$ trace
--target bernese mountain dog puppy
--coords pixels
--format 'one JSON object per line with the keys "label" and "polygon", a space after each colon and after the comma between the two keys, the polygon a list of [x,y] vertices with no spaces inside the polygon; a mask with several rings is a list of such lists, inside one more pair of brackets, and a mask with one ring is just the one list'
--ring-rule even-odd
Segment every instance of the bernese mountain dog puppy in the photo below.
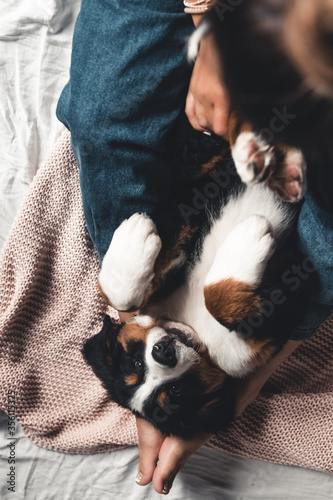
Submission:
{"label": "bernese mountain dog puppy", "polygon": [[186,438],[202,431],[212,433],[225,429],[234,417],[234,388],[238,380],[265,363],[281,349],[306,310],[309,293],[317,284],[315,270],[309,259],[299,251],[295,228],[302,198],[306,188],[306,165],[300,147],[311,161],[313,139],[325,150],[325,130],[332,130],[331,105],[308,86],[288,57],[280,35],[289,3],[270,0],[255,0],[225,11],[225,2],[218,2],[189,42],[189,56],[195,58],[201,38],[213,30],[220,50],[232,105],[242,113],[242,120],[233,113],[229,125],[230,147],[220,139],[203,135],[182,122],[174,138],[174,193],[167,207],[159,207],[153,215],[135,214],[121,224],[115,233],[102,265],[99,278],[100,290],[107,301],[120,311],[137,311],[128,323],[114,324],[107,315],[101,332],[87,341],[83,349],[84,356],[114,401],[150,422],[167,436],[171,434]]}
{"label": "bernese mountain dog puppy", "polygon": [[[174,149],[175,182],[173,196],[166,207],[158,209],[151,217],[138,213],[123,221],[115,233],[101,266],[99,287],[106,300],[119,311],[137,311],[128,323],[115,324],[106,316],[102,331],[87,341],[83,349],[84,356],[114,401],[150,422],[166,435],[175,435],[185,438],[200,432],[217,432],[227,427],[234,417],[234,389],[236,381],[266,362],[281,349],[306,309],[306,303],[315,273],[310,261],[299,251],[295,229],[300,203],[285,203],[262,182],[272,169],[276,171],[296,162],[300,176],[295,181],[291,201],[298,201],[303,195],[305,187],[304,174],[305,163],[301,152],[288,147],[268,146],[233,114],[229,128],[231,149],[223,140],[194,131],[183,123],[177,133],[177,145]],[[234,164],[247,178],[248,184],[243,183]]]}

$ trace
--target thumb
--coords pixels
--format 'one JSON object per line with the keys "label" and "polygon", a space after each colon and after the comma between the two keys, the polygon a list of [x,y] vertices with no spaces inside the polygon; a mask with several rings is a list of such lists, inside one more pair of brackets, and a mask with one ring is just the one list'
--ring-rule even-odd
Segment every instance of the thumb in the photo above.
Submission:
{"label": "thumb", "polygon": [[143,419],[137,418],[136,420],[139,439],[139,465],[136,480],[137,484],[145,486],[150,483],[157,464],[159,452],[164,438],[164,436],[150,424]]}

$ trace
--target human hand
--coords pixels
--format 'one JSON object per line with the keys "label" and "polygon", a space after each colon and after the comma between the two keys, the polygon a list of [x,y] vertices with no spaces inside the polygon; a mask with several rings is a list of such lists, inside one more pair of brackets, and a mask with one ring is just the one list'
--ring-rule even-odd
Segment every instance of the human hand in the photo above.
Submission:
{"label": "human hand", "polygon": [[186,102],[185,112],[193,128],[199,131],[207,131],[212,132],[227,139],[228,122],[230,111],[230,105],[228,93],[223,82],[222,66],[219,52],[213,35],[207,35],[201,42],[198,56],[195,63],[193,70]]}
{"label": "human hand", "polygon": [[[167,494],[170,490],[174,480],[177,474],[189,457],[211,438],[213,435],[203,433],[187,440],[183,440],[176,437],[166,437],[162,434],[150,424],[142,419],[138,418],[136,419],[139,438],[139,470],[137,478],[137,483],[141,485],[146,485],[153,481],[154,489],[159,493]],[[288,341],[281,351],[276,355],[266,364],[258,368],[246,378],[240,380],[235,392],[235,416],[238,417],[242,414],[249,404],[254,401],[264,384],[281,363],[287,359],[302,342]]]}
{"label": "human hand", "polygon": [[138,418],[136,419],[139,438],[139,467],[136,482],[141,485],[148,485],[152,480],[155,491],[161,494],[168,494],[172,486],[174,479],[187,460],[198,448],[209,440],[213,436],[208,434],[201,434],[185,441],[175,436],[166,437],[145,420]]}

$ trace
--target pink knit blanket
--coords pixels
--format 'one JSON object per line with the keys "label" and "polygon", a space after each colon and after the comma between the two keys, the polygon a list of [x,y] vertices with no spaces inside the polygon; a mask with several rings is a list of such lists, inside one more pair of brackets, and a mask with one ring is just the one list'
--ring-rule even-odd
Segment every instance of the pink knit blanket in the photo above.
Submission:
{"label": "pink knit blanket", "polygon": [[[70,146],[70,135],[66,131],[59,140],[49,159],[35,177],[28,195],[16,219],[0,261],[0,407],[21,422],[25,434],[37,445],[64,452],[79,453],[100,452],[138,443],[134,416],[111,401],[99,381],[85,363],[81,354],[81,348],[85,340],[100,330],[104,316],[107,311],[117,319],[116,312],[106,307],[97,290],[98,258],[85,227],[79,184],[78,167]],[[210,441],[210,446],[236,454],[284,464],[292,464],[333,473],[333,319],[330,319],[313,340],[304,342],[270,379],[257,399],[228,432]]]}

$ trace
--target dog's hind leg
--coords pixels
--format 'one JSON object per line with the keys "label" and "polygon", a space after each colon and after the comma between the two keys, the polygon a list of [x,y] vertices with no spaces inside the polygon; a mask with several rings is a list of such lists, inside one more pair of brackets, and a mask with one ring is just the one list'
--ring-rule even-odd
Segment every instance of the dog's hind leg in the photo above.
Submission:
{"label": "dog's hind leg", "polygon": [[154,222],[148,216],[141,214],[135,214],[123,222],[115,232],[108,250],[103,260],[99,277],[99,286],[103,295],[111,305],[120,311],[126,311],[139,309],[151,293],[155,262],[162,246],[160,237],[158,236]]}
{"label": "dog's hind leg", "polygon": [[265,217],[257,215],[251,215],[233,229],[218,250],[212,266],[205,280],[204,293],[206,307],[212,316],[229,329],[233,329],[251,313],[260,310],[261,299],[259,289],[267,263],[273,252],[275,247],[271,226]]}

